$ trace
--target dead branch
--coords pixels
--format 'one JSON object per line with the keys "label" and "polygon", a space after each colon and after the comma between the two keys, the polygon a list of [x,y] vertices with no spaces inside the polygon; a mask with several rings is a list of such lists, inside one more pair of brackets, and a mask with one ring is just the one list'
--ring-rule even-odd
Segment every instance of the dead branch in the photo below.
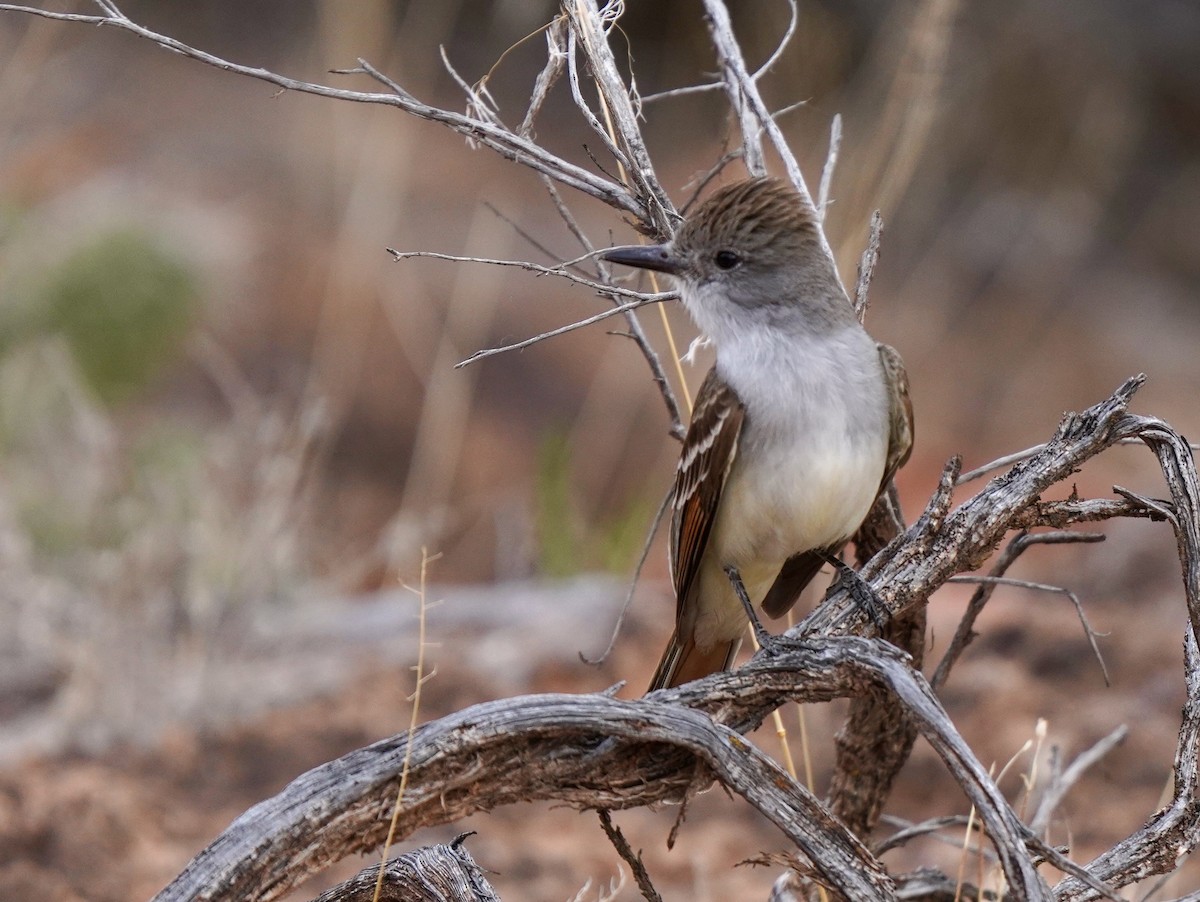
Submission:
{"label": "dead branch", "polygon": [[639,888],[647,902],[663,902],[661,896],[653,885],[641,857],[640,853],[635,853],[620,829],[612,821],[611,813],[601,808],[599,815],[602,827],[606,835],[623,860],[629,865]]}
{"label": "dead branch", "polygon": [[[980,584],[973,595],[950,643],[930,681],[936,690],[945,684],[951,669],[977,635],[972,628],[998,583],[994,581],[988,581]],[[1009,543],[992,566],[989,576],[995,579],[1001,578],[1024,551],[1036,544],[1059,544],[1103,541],[1104,535],[1093,533],[1056,532],[1032,534],[1022,529]]]}
{"label": "dead branch", "polygon": [[409,751],[405,735],[387,739],[309,771],[276,796],[245,813],[156,898],[156,902],[175,900],[272,899],[333,860],[375,848],[387,826],[379,816],[394,796],[394,782],[407,752],[410,761],[406,804],[398,822],[397,837],[514,801],[552,799],[581,807],[621,808],[682,799],[714,778],[741,796],[793,840],[828,886],[848,898],[894,899],[893,884],[876,859],[821,804],[739,734],[755,727],[777,706],[788,701],[826,701],[884,686],[907,710],[977,808],[1011,885],[1027,899],[1052,899],[1025,846],[1033,840],[970,751],[907,656],[878,640],[845,637],[790,643],[776,655],[760,655],[744,668],[630,702],[602,696],[540,695],[483,703],[417,729]]}
{"label": "dead branch", "polygon": [[472,834],[463,834],[448,845],[435,845],[416,850],[390,860],[383,867],[384,872],[380,894],[376,897],[376,886],[379,881],[380,864],[368,867],[352,878],[321,894],[313,902],[375,902],[424,902],[501,902],[481,870],[462,843]]}
{"label": "dead branch", "polygon": [[631,214],[638,221],[648,221],[651,213],[626,187],[568,162],[544,149],[533,141],[483,118],[473,117],[425,104],[362,60],[357,70],[342,70],[339,74],[364,73],[386,85],[390,93],[379,93],[342,89],[290,78],[265,69],[237,64],[190,46],[169,36],[158,33],[131,20],[110,3],[100,4],[105,15],[88,15],[64,13],[15,4],[0,4],[0,11],[17,12],[51,19],[122,29],[182,55],[222,70],[267,82],[283,89],[351,102],[390,105],[423,119],[440,123],[511,160],[517,160],[539,172]]}

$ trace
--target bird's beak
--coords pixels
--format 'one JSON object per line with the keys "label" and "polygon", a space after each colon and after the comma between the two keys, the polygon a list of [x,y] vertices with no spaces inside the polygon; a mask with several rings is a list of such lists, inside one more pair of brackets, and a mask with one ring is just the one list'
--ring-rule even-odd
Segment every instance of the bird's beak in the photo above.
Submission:
{"label": "bird's beak", "polygon": [[639,245],[614,247],[603,252],[598,256],[609,262],[676,275],[682,270],[682,262],[673,253],[669,245]]}

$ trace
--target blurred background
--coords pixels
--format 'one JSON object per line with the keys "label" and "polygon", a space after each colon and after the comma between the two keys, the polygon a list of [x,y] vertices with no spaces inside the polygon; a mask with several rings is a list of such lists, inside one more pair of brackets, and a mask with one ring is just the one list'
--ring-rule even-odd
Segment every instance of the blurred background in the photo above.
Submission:
{"label": "blurred background", "polygon": [[[443,606],[431,612],[441,645],[428,716],[508,692],[643,684],[671,627],[661,536],[614,657],[598,672],[576,657],[602,649],[677,455],[664,406],[633,343],[598,326],[455,370],[467,355],[596,313],[605,302],[567,283],[514,270],[389,257],[386,247],[554,263],[581,253],[536,177],[443,129],[392,110],[289,93],[191,61],[115,29],[56,23],[4,11],[0,16],[0,774],[0,891],[16,899],[26,879],[48,898],[116,899],[152,893],[234,815],[305,768],[405,724],[414,602],[398,585],[417,581],[424,548]],[[1194,223],[1200,214],[1200,8],[1183,0],[982,3],[804,2],[795,39],[762,84],[773,108],[804,102],[780,120],[815,190],[835,113],[845,124],[827,228],[846,280],[852,282],[874,208],[886,224],[867,326],[905,356],[917,415],[917,451],[898,481],[910,517],[923,505],[947,457],[962,452],[968,468],[1047,439],[1064,411],[1090,406],[1138,371],[1150,376],[1133,407],[1200,434],[1200,263]],[[1120,522],[1105,545],[1032,552],[1017,574],[1069,586],[1101,629],[1114,688],[1105,690],[1066,600],[1015,592],[999,599],[947,700],[969,740],[1004,763],[1044,716],[1071,755],[1123,722],[1135,732],[1090,790],[1113,808],[1071,829],[1092,854],[1141,823],[1159,799],[1178,723],[1183,612],[1168,528]],[[557,6],[540,0],[264,0],[167,4],[124,2],[134,21],[233,61],[340,87],[376,90],[366,77],[330,74],[365,58],[428,103],[460,111],[466,103],[438,52],[470,83],[485,75],[505,121],[519,123],[546,48],[539,32]],[[644,95],[712,79],[713,53],[695,0],[630,5],[613,40]],[[660,178],[678,204],[736,138],[721,93],[648,102],[644,125]],[[487,821],[476,853],[538,898],[568,897],[589,872],[603,882],[617,867],[600,849],[591,872],[567,846],[558,872],[541,856],[489,846]],[[677,853],[660,867],[694,898],[765,897],[768,873],[714,867],[707,852]],[[609,165],[560,84],[537,124],[538,140],[582,166]],[[1105,494],[1114,482],[1156,496],[1164,492],[1151,454],[1113,449],[1077,477],[1082,494]],[[788,24],[781,0],[730,4],[751,67],[768,58]],[[779,839],[700,808],[692,816],[714,848],[745,843],[744,858]],[[565,195],[595,244],[633,241],[631,229],[595,200]],[[896,800],[921,818],[940,765],[917,750],[917,786]],[[952,631],[966,593],[947,590],[933,610],[933,646]],[[641,316],[660,354],[668,354],[659,314]],[[694,334],[679,310],[669,311],[681,347]],[[188,812],[171,821],[162,808],[173,791]],[[645,828],[658,850],[669,812]],[[79,849],[100,847],[85,881]],[[814,715],[830,735],[837,708]],[[52,8],[92,13],[82,1]]]}

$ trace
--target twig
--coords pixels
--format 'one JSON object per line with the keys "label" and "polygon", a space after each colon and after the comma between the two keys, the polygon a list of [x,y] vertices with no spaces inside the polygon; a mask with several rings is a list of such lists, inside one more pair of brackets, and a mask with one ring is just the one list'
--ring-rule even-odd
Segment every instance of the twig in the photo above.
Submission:
{"label": "twig", "polygon": [[672,299],[677,296],[666,292],[662,297],[647,297],[642,300],[629,302],[567,325],[542,333],[512,344],[477,351],[455,365],[455,368],[460,368],[498,354],[523,349],[546,339],[558,336],[633,310],[648,304]]}
{"label": "twig", "polygon": [[[655,294],[634,291],[609,283],[596,281],[569,271],[566,267],[572,265],[575,261],[548,267],[526,261],[494,259],[445,254],[431,251],[398,251],[392,248],[386,248],[396,261],[420,257],[451,261],[515,267],[542,274],[565,278],[572,282],[591,288],[615,300],[617,296],[635,299],[623,304],[619,304],[605,311],[509,345],[477,351],[454,366],[459,368],[492,356],[529,347],[541,341],[577,330],[615,316],[628,314],[640,307],[678,298],[678,292],[662,292]],[[653,371],[657,359],[635,320],[631,325],[637,329],[633,336],[643,348],[643,354],[648,351]],[[679,423],[678,412],[673,396],[667,387],[666,402],[675,423]]]}
{"label": "twig", "polygon": [[638,221],[650,221],[652,213],[624,187],[611,180],[600,177],[553,154],[529,139],[493,123],[423,103],[360,58],[358,70],[341,70],[345,75],[360,71],[388,87],[390,93],[375,93],[342,89],[290,78],[268,70],[234,63],[142,26],[124,16],[111,5],[105,5],[106,15],[87,15],[57,12],[15,4],[0,4],[0,11],[16,12],[56,20],[119,28],[185,56],[222,70],[267,82],[283,89],[352,102],[389,105],[424,119],[440,123],[510,159],[630,214]]}
{"label": "twig", "polygon": [[[560,255],[556,254],[526,229],[491,202],[485,200],[482,205],[499,219],[512,228],[514,232],[536,250],[551,259],[559,259]],[[568,266],[575,268],[579,273],[583,272],[577,260],[570,263],[559,264],[564,268]]]}
{"label": "twig", "polygon": [[447,72],[465,94],[468,102],[467,114],[501,128],[505,127],[498,114],[498,106],[495,100],[487,90],[483,81],[475,85],[470,85],[459,74],[450,61],[444,46],[439,46],[439,52],[443,65]]}
{"label": "twig", "polygon": [[1022,531],[1011,540],[994,564],[987,580],[983,580],[973,595],[943,656],[931,679],[931,684],[937,691],[943,687],[953,666],[976,635],[973,628],[978,617],[989,600],[998,581],[1027,549],[1038,544],[1089,543],[1104,541],[1104,535],[1092,533],[1058,532],[1032,534]]}
{"label": "twig", "polygon": [[623,860],[629,865],[639,888],[644,898],[650,902],[662,902],[662,898],[653,885],[640,854],[634,853],[628,842],[618,827],[612,821],[611,812],[606,809],[599,809],[598,813],[601,824],[609,840]]}
{"label": "twig", "polygon": [[624,601],[611,631],[609,641],[602,653],[596,658],[590,658],[579,652],[580,660],[589,665],[597,666],[603,663],[611,653],[622,628],[655,536],[674,495],[674,487],[667,491],[654,516],[632,576]]}
{"label": "twig", "polygon": [[784,33],[773,52],[763,64],[753,74],[752,78],[756,82],[771,70],[782,56],[790,44],[797,30],[799,16],[799,12],[797,0],[787,0],[789,8],[789,21]]}
{"label": "twig", "polygon": [[[747,71],[741,50],[733,33],[729,14],[722,0],[703,0],[712,40],[722,68],[722,77],[731,105],[740,117],[747,169],[753,174],[764,174],[765,164],[760,134],[765,134],[783,163],[789,179],[810,207],[815,206],[797,161],[760,94],[756,82]],[[835,258],[825,241],[823,246],[830,259]]]}
{"label": "twig", "polygon": [[640,96],[640,103],[644,105],[663,100],[703,93],[709,93],[722,90],[725,85],[721,82],[709,82],[695,85],[688,85]]}
{"label": "twig", "polygon": [[1044,443],[1000,457],[989,463],[961,475],[956,484],[961,485],[975,480],[991,472],[1030,458],[1041,452],[1045,447]]}
{"label": "twig", "polygon": [[[864,321],[868,305],[868,291],[874,275],[874,271],[879,259],[883,226],[882,217],[879,210],[875,210],[871,218],[867,245],[859,261],[854,297],[854,310],[860,322]],[[957,484],[961,484],[964,480],[960,477]]]}
{"label": "twig", "polygon": [[[733,34],[731,21],[724,3],[719,0],[705,0],[705,8],[711,35],[722,71],[723,84],[730,106],[739,120],[743,144],[745,165],[750,174],[756,176],[766,175],[766,168],[762,140],[762,127],[766,122],[756,121],[756,111],[746,90],[757,92],[755,84],[746,69],[740,46]],[[811,206],[811,197],[805,188],[803,193]]]}
{"label": "twig", "polygon": [[[910,822],[892,815],[883,815],[882,821],[899,828],[896,833],[875,845],[873,849],[876,855],[880,856],[913,840],[931,834],[937,840],[961,849],[961,843],[957,840],[938,835],[941,831],[950,827],[967,827],[971,820],[967,815],[952,815],[933,818],[917,823]],[[985,850],[985,854],[991,853]]]}
{"label": "twig", "polygon": [[839,156],[842,137],[842,119],[840,113],[834,115],[831,125],[829,148],[820,181],[817,208],[820,219],[824,221],[829,203],[833,176]]}
{"label": "twig", "polygon": [[[637,114],[605,36],[605,21],[610,28],[621,8],[621,4],[606,4],[603,11],[598,9],[594,0],[574,0],[563,4],[563,10],[570,21],[572,34],[577,35],[584,46],[591,72],[601,98],[612,118],[619,153],[614,156],[628,166],[628,176],[644,215],[638,217],[638,229],[660,241],[670,237],[679,218],[665,191],[659,182],[638,125]],[[604,140],[609,141],[608,134],[603,134]]]}
{"label": "twig", "polygon": [[[567,267],[575,264],[577,259],[549,267],[527,261],[487,258],[448,254],[430,251],[400,251],[389,247],[385,249],[397,262],[414,258],[424,258],[463,263],[473,263],[522,269],[540,274],[563,278],[607,295],[631,298],[639,302],[635,306],[675,299],[678,295],[675,291],[652,294],[630,290],[614,284],[602,282],[571,272]],[[608,315],[613,315],[613,311],[608,311]]]}
{"label": "twig", "polygon": [[629,170],[630,164],[625,154],[608,132],[582,96],[577,68],[576,30],[572,28],[567,31],[567,63],[568,79],[575,104],[594,133],[598,135],[604,143],[606,148],[622,169]]}
{"label": "twig", "polygon": [[703,174],[687,183],[691,192],[685,202],[680,208],[681,212],[686,215],[706,188],[716,177],[720,175],[728,164],[743,156],[744,150],[740,147],[731,151],[725,152],[716,163]]}
{"label": "twig", "polygon": [[1094,765],[1125,740],[1129,731],[1123,724],[1083,752],[1060,774],[1056,775],[1045,788],[1037,809],[1030,823],[1030,829],[1037,834],[1043,834],[1048,826],[1051,815],[1059,805],[1066,794],[1082,776],[1087,769]]}
{"label": "twig", "polygon": [[405,753],[401,766],[399,783],[394,802],[386,838],[383,844],[381,855],[382,860],[378,871],[372,902],[378,902],[382,891],[388,854],[394,840],[411,771],[413,738],[418,722],[422,689],[427,677],[425,669],[427,598],[426,600],[427,570],[430,559],[426,548],[422,548],[418,587],[410,590],[417,596],[419,605],[418,616],[417,661],[414,670],[416,675],[414,690],[409,699],[411,705],[410,720],[406,736]]}
{"label": "twig", "polygon": [[1108,672],[1096,640],[1097,635],[1087,619],[1080,600],[1075,593],[1061,586],[999,576],[956,576],[950,578],[947,582],[968,583],[987,585],[1002,585],[1064,595],[1073,603],[1094,655],[1100,667],[1106,687],[1111,685]]}
{"label": "twig", "polygon": [[517,131],[522,137],[531,138],[535,120],[546,100],[551,89],[561,76],[564,70],[566,61],[566,37],[567,21],[565,17],[560,15],[546,28],[547,62],[537,77],[525,116]]}
{"label": "twig", "polygon": [[[1024,450],[1005,455],[989,463],[961,475],[957,484],[961,485],[1020,461],[1028,459],[1044,450],[1045,444],[1038,444]],[[1135,438],[1121,439],[1117,444],[1126,445],[1143,445],[1142,440]],[[1200,444],[1192,443],[1189,446],[1192,451],[1200,450]]]}

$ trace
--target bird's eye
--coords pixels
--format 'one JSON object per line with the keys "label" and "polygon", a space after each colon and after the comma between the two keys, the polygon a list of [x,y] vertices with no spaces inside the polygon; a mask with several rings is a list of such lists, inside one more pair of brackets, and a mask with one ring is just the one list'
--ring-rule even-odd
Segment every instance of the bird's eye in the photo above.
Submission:
{"label": "bird's eye", "polygon": [[729,250],[721,250],[716,253],[713,259],[718,268],[724,270],[731,270],[740,264],[741,260],[740,256],[734,252]]}

